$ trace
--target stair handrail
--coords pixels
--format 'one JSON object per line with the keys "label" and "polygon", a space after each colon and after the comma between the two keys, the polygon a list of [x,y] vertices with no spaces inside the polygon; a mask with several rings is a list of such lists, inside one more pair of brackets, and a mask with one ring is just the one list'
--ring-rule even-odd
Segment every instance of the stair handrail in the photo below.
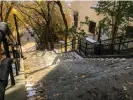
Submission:
{"label": "stair handrail", "polygon": [[[82,43],[79,42],[79,51],[82,51],[84,54],[85,55],[87,56],[87,53],[90,49],[91,51],[89,52],[93,52],[92,51],[94,52],[94,50],[95,45],[99,44],[100,45],[101,43],[101,46],[100,46],[99,46],[101,50],[101,47],[103,45],[105,49],[105,46],[107,48],[113,46],[114,47],[115,46],[119,47],[117,49],[117,54],[121,53],[119,52],[123,50],[120,49],[124,47],[123,46],[124,44],[133,42],[133,39],[131,40],[128,39],[131,38],[133,35],[133,34],[127,34],[125,35],[119,36],[114,38],[103,40],[97,42],[91,43],[89,42],[85,39],[82,40],[84,41],[81,41],[81,38],[78,40],[82,42]],[[112,40],[116,41],[113,43],[111,43],[111,39]],[[114,49],[116,49],[116,47],[113,49],[111,50],[113,50],[112,53],[113,54],[114,53]],[[130,48],[127,47],[126,49],[128,50]],[[125,39],[125,41],[122,40]],[[83,48],[82,50],[80,49]],[[92,54],[94,53],[92,53],[90,53]]]}

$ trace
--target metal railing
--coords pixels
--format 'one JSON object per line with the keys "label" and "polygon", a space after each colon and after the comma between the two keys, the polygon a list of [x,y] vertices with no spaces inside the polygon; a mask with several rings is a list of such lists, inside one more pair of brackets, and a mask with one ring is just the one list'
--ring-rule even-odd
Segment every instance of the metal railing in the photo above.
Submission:
{"label": "metal railing", "polygon": [[0,70],[0,100],[4,100],[5,91],[5,87],[6,88],[8,84],[9,77],[10,75],[11,85],[15,85],[15,81],[14,76],[12,64],[14,63],[15,64],[16,74],[16,75],[20,74],[18,72],[20,68],[20,56],[21,58],[20,49],[18,43],[18,41],[15,41],[15,40],[12,35],[9,28],[8,24],[4,22],[0,22],[0,47],[3,43],[3,46],[4,52],[1,54],[0,55],[4,57],[2,61],[1,59]]}
{"label": "metal railing", "polygon": [[[106,58],[111,57],[115,58],[113,57],[133,57],[133,34],[127,34],[129,35],[124,35],[117,37],[116,37],[112,39],[108,39],[97,42],[92,43],[88,41],[83,37],[81,37],[77,36],[76,38],[71,40],[72,41],[67,42],[67,50],[70,51],[75,51],[80,55],[83,57],[98,57],[96,58],[103,57],[101,58],[105,57]],[[60,54],[61,53],[65,52],[64,47],[65,49],[65,44],[63,43],[59,43],[58,46],[58,50],[60,50]]]}
{"label": "metal railing", "polygon": [[80,38],[79,41],[79,45],[78,49],[79,53],[85,54],[84,55],[85,57],[89,56],[104,55],[129,55],[133,54],[133,34],[128,34],[130,35],[125,35],[121,36],[111,39],[109,39],[93,43],[89,43],[88,41],[83,38]]}
{"label": "metal railing", "polygon": [[[67,43],[67,52],[71,51],[75,51],[78,47],[78,37],[74,37],[76,38],[72,39],[68,42]],[[61,53],[65,52],[65,43],[60,43],[60,41],[57,45],[59,45],[57,47],[59,48],[56,48],[60,51],[58,52]]]}

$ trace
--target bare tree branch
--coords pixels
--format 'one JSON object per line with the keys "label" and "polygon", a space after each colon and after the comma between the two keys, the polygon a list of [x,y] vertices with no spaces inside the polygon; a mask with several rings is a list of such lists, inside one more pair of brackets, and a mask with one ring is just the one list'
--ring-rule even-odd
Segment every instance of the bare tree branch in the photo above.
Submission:
{"label": "bare tree branch", "polygon": [[23,16],[23,14],[27,16],[33,20],[38,26],[40,26],[40,22],[39,24],[37,20],[36,22],[35,19],[22,10],[20,9],[22,8],[17,7],[18,9],[22,14]]}
{"label": "bare tree branch", "polygon": [[36,9],[32,7],[26,6],[24,6],[20,4],[19,6],[20,6],[24,8],[30,9],[35,11],[39,14],[47,21],[46,17],[39,11]]}
{"label": "bare tree branch", "polygon": [[15,3],[16,2],[11,2],[11,4],[6,14],[4,21],[7,22],[8,20],[9,15]]}
{"label": "bare tree branch", "polygon": [[39,3],[36,1],[37,5],[41,8],[41,11],[45,20],[47,21],[46,15],[45,15],[44,11]]}

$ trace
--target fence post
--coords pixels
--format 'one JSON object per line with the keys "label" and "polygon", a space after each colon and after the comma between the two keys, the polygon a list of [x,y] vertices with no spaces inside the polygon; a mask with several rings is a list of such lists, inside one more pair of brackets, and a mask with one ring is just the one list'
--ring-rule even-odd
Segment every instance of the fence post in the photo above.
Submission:
{"label": "fence post", "polygon": [[78,40],[79,44],[78,42],[79,46],[79,52],[81,52],[81,40],[78,36]]}
{"label": "fence post", "polygon": [[73,36],[72,43],[72,50],[75,50],[75,48],[76,42],[75,44],[76,40],[76,38],[77,37]]}
{"label": "fence post", "polygon": [[101,39],[99,40],[99,44],[100,52],[99,50],[101,56],[102,53],[102,49],[101,45],[102,47],[101,43]]}
{"label": "fence post", "polygon": [[73,38],[71,42],[72,42],[72,52],[73,50],[73,44],[74,46],[73,42]]}
{"label": "fence post", "polygon": [[61,45],[61,54],[62,52],[62,43]]}
{"label": "fence post", "polygon": [[111,49],[110,47],[111,51],[112,56],[114,53],[114,41],[115,40],[111,41]]}
{"label": "fence post", "polygon": [[102,30],[101,23],[99,27],[98,39],[97,41],[100,41],[101,33],[101,28]]}
{"label": "fence post", "polygon": [[118,47],[118,52],[116,53],[120,54],[120,50],[122,38],[121,36],[120,41]]}
{"label": "fence post", "polygon": [[15,85],[14,75],[13,74],[12,65],[10,65],[9,68],[10,75],[11,81],[11,85]]}
{"label": "fence post", "polygon": [[13,58],[15,58],[15,63],[16,75],[18,75],[18,66],[16,62],[17,60],[16,61],[17,58],[15,54],[14,46],[12,46],[12,48]]}
{"label": "fence post", "polygon": [[6,38],[3,39],[3,44],[6,56],[7,57],[11,58],[10,57],[10,53],[9,50],[8,43]]}
{"label": "fence post", "polygon": [[72,39],[72,52],[74,49],[74,39]]}
{"label": "fence post", "polygon": [[85,56],[87,56],[87,45],[88,45],[86,40],[85,51]]}

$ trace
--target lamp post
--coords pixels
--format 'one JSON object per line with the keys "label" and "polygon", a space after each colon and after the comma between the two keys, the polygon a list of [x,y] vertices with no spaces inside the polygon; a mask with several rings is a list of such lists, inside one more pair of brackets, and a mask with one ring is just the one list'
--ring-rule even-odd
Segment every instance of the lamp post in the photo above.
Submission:
{"label": "lamp post", "polygon": [[18,45],[20,45],[21,47],[20,37],[18,29],[18,25],[17,21],[16,14],[13,14],[14,19],[15,23],[16,30],[17,34],[17,39]]}
{"label": "lamp post", "polygon": [[20,47],[21,57],[23,57],[23,55],[21,47],[21,41],[19,32],[18,27],[17,19],[16,12],[17,12],[16,9],[13,9],[13,14],[15,26],[17,34],[17,42]]}
{"label": "lamp post", "polygon": [[20,37],[18,29],[17,17],[16,14],[16,9],[12,8],[14,9],[12,10],[14,19],[16,31],[17,33],[17,39],[18,45],[21,45],[20,41]]}

